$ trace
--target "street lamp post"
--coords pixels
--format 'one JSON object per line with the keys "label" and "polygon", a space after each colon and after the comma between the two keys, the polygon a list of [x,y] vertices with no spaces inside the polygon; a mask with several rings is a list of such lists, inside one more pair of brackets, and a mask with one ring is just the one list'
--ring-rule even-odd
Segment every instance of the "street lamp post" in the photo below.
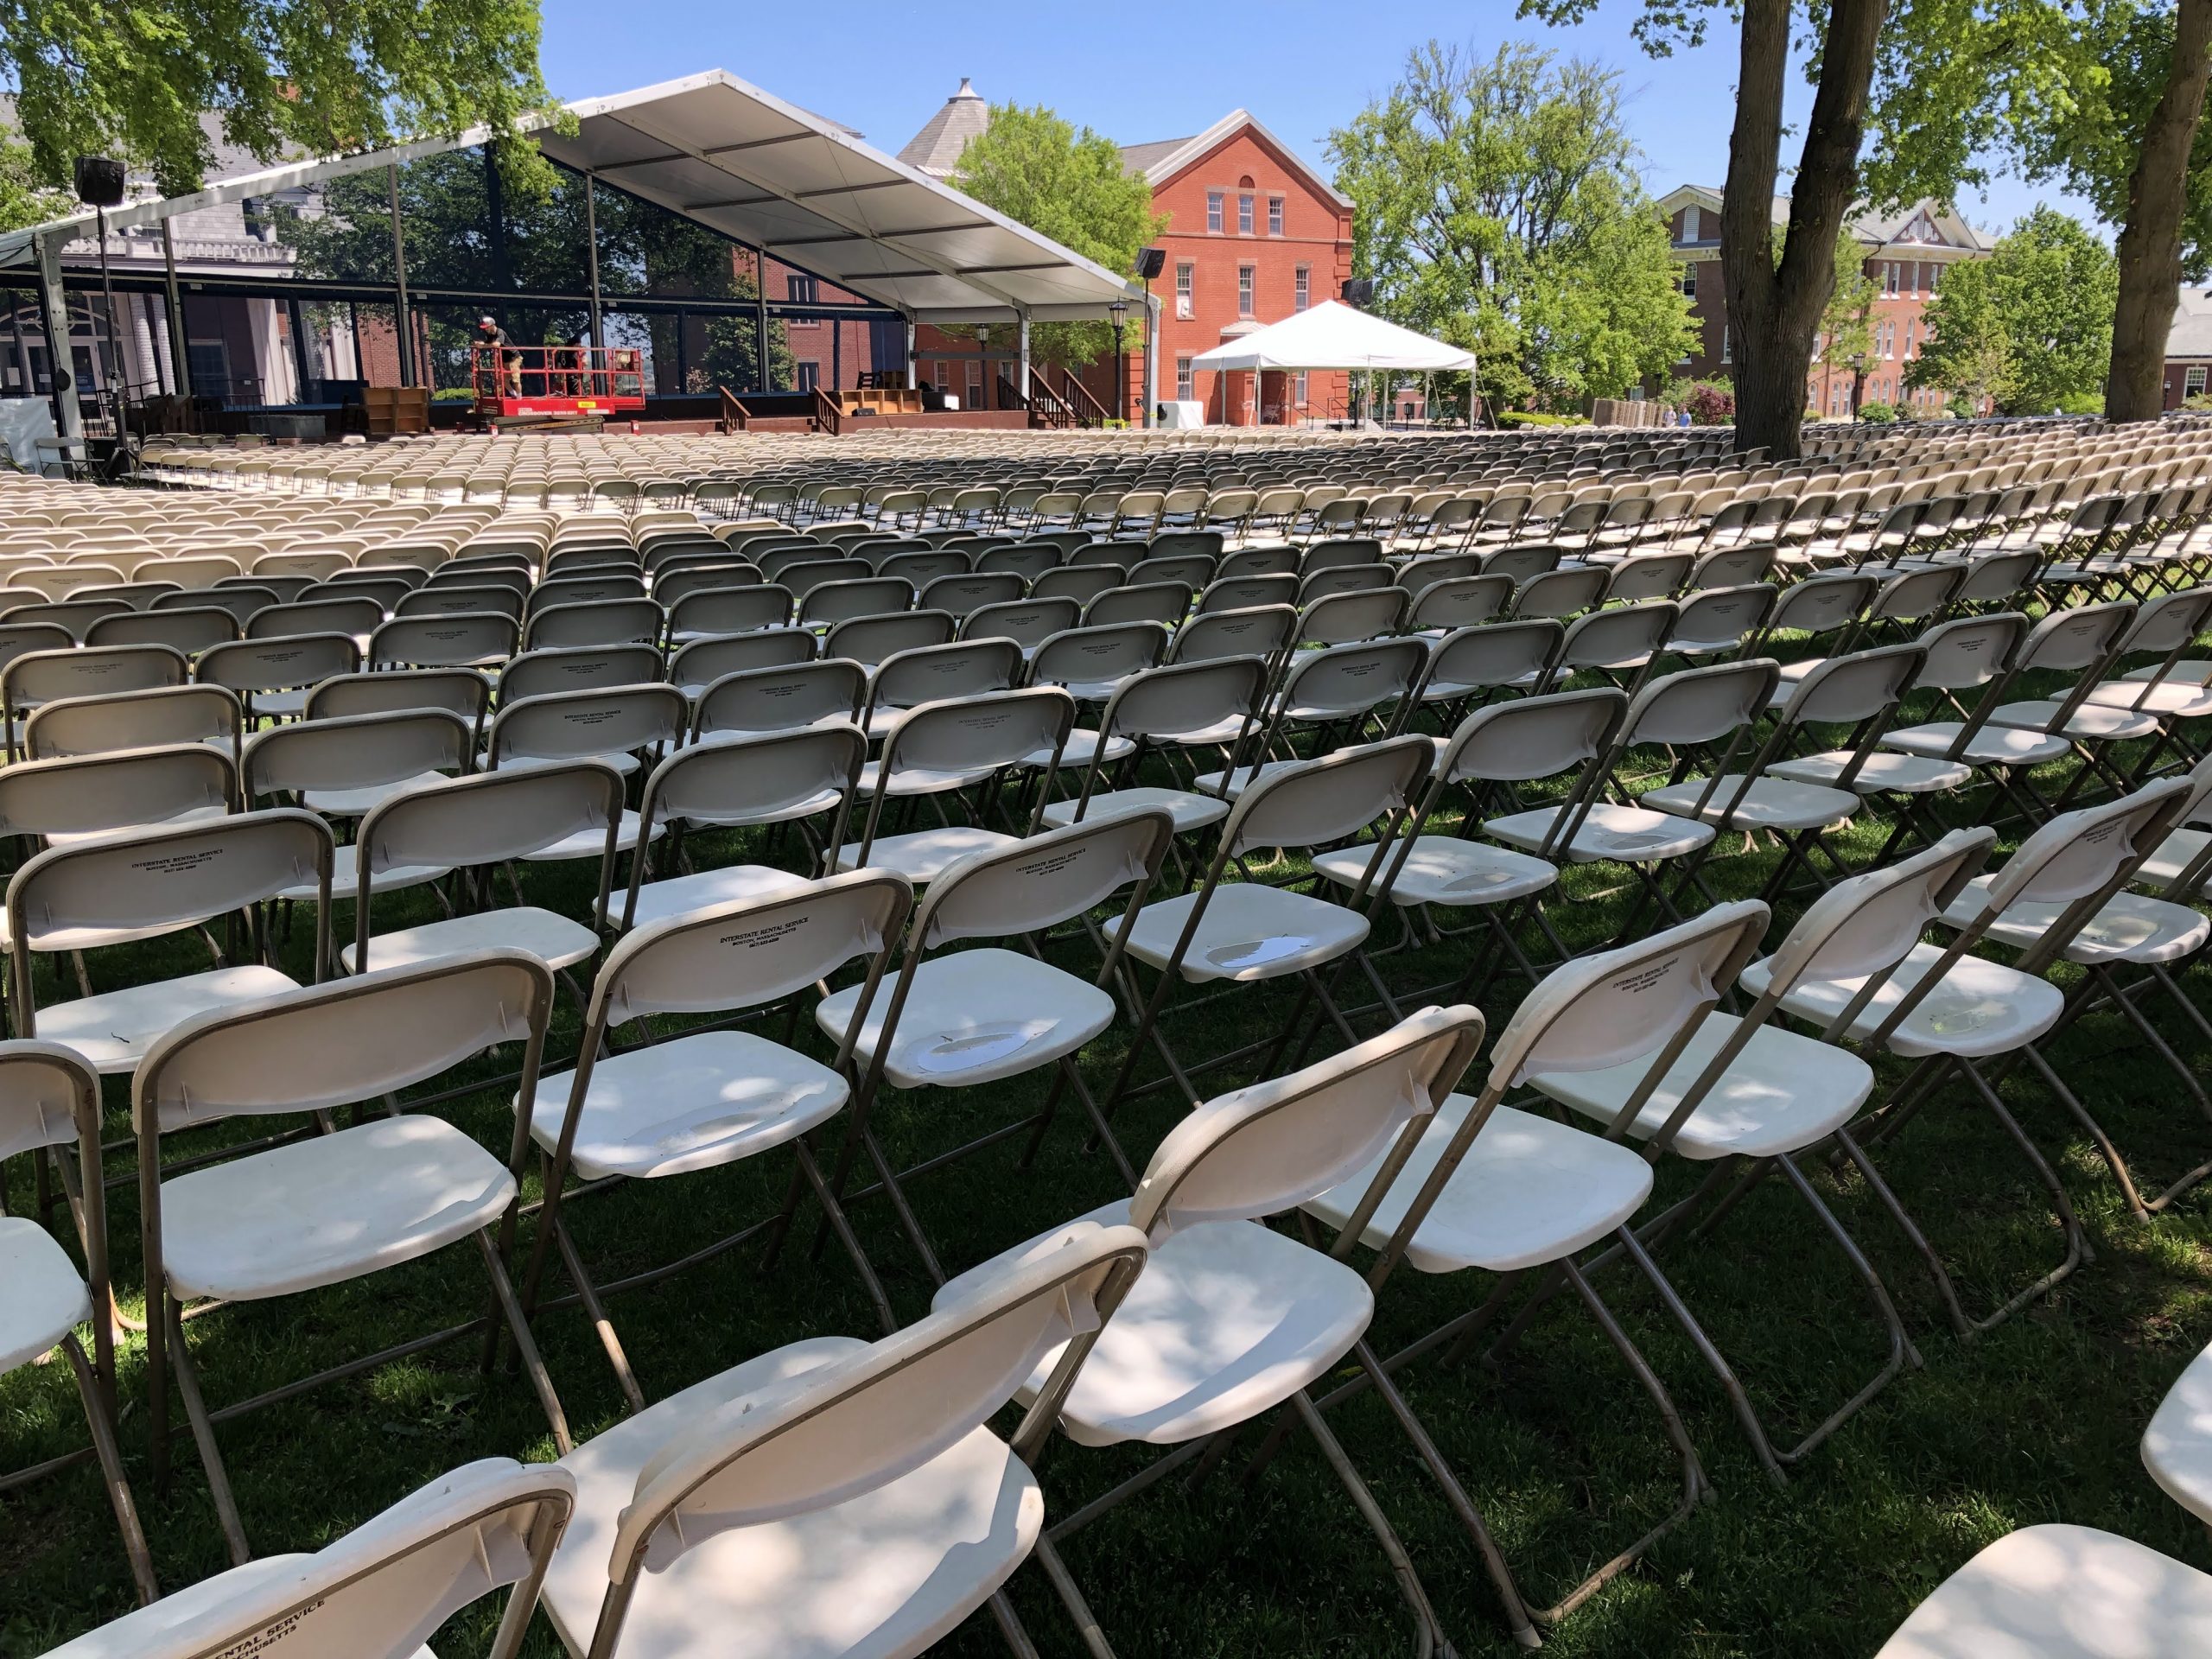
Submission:
{"label": "street lamp post", "polygon": [[1115,410],[1116,418],[1127,424],[1127,394],[1126,365],[1123,350],[1124,330],[1128,305],[1126,300],[1118,297],[1109,302],[1107,308],[1114,333],[1116,375],[1116,396]]}
{"label": "street lamp post", "polygon": [[1860,411],[1866,364],[1866,355],[1863,351],[1853,354],[1851,359],[1853,375],[1852,391],[1852,415],[1854,422],[1860,420]]}

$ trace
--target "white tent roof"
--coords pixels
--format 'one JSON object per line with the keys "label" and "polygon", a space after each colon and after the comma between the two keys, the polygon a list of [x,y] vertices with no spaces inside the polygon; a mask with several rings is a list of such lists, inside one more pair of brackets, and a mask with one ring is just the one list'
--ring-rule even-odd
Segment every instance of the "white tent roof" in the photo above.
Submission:
{"label": "white tent roof", "polygon": [[1414,372],[1475,369],[1478,360],[1471,353],[1336,302],[1325,301],[1282,321],[1230,341],[1192,358],[1193,368],[1220,370],[1376,370]]}
{"label": "white tent roof", "polygon": [[[577,129],[571,135],[542,127],[537,137],[548,156],[925,322],[1007,321],[1024,310],[1039,321],[1099,318],[1115,298],[1141,305],[1140,286],[863,143],[852,132],[718,69],[630,92],[569,105]],[[483,129],[365,155],[301,162],[226,179],[191,196],[124,204],[106,216],[111,230],[484,142]],[[0,265],[27,260],[33,236],[60,232],[64,240],[91,234],[93,216],[87,211],[36,228],[0,234]]]}

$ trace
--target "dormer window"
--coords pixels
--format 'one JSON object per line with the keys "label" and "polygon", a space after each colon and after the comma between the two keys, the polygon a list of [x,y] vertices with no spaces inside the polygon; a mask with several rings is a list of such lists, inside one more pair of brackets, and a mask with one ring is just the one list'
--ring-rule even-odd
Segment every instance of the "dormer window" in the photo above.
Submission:
{"label": "dormer window", "polygon": [[1700,211],[1698,205],[1692,203],[1682,210],[1681,241],[1685,244],[1694,243],[1700,239]]}

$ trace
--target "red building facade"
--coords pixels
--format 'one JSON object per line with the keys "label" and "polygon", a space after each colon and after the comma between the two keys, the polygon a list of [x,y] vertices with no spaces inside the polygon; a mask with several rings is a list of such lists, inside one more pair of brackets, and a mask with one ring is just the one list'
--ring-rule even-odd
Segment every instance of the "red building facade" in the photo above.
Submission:
{"label": "red building facade", "polygon": [[[1861,214],[1853,222],[1853,232],[1865,255],[1864,272],[1874,284],[1870,347],[1861,365],[1827,353],[1821,340],[1807,382],[1807,409],[1818,419],[1849,419],[1854,411],[1853,386],[1859,385],[1858,404],[1904,404],[1922,416],[1942,414],[1945,400],[1939,392],[1906,389],[1904,374],[1930,334],[1926,311],[1950,264],[1987,257],[1991,244],[1948,204],[1926,199],[1894,215]],[[1670,244],[1701,335],[1698,347],[1677,365],[1677,372],[1693,378],[1727,378],[1732,374],[1732,350],[1719,257],[1721,198],[1718,190],[1684,185],[1658,203],[1669,219]],[[1775,199],[1773,222],[1787,223],[1788,198]]]}

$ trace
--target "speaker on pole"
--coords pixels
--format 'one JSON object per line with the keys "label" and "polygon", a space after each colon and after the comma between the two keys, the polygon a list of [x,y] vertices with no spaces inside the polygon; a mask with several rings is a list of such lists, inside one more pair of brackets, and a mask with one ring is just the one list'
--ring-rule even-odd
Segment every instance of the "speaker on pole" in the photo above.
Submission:
{"label": "speaker on pole", "polygon": [[120,205],[124,199],[126,179],[124,162],[110,157],[79,156],[74,163],[74,184],[77,198],[85,204],[104,208]]}
{"label": "speaker on pole", "polygon": [[1160,276],[1165,268],[1165,251],[1155,245],[1140,249],[1136,259],[1136,275],[1147,282]]}
{"label": "speaker on pole", "polygon": [[1357,308],[1365,308],[1371,304],[1374,295],[1374,283],[1372,279],[1358,278],[1347,278],[1341,285],[1341,298],[1344,303]]}

